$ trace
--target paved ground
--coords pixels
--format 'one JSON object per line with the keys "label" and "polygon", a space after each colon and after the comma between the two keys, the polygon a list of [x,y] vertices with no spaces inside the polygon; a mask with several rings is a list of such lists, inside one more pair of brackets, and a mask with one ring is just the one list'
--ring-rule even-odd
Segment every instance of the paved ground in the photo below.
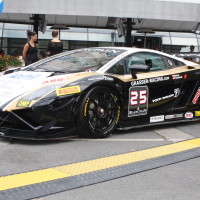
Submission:
{"label": "paved ground", "polygon": [[[0,139],[1,158],[0,167],[0,176],[3,176],[46,168],[99,158],[144,149],[160,146],[183,140],[200,137],[200,123],[185,123],[181,124],[160,126],[155,126],[150,128],[134,129],[130,131],[116,131],[110,138],[96,140],[92,139],[70,138],[59,141],[38,141],[16,140],[14,144],[10,144],[6,139]],[[140,200],[153,199],[192,199],[194,200],[199,199],[199,191],[200,181],[199,177],[200,167],[200,158],[190,160],[176,164],[121,178],[69,191],[40,198],[44,200],[66,200],[64,199],[80,200],[84,199],[91,200],[95,199],[98,200],[138,199]]]}

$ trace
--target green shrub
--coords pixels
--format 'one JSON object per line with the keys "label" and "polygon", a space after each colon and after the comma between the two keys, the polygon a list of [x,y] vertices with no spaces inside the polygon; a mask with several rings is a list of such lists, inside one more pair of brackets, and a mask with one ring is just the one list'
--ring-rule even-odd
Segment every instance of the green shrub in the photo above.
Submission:
{"label": "green shrub", "polygon": [[9,65],[10,66],[17,66],[15,67],[20,66],[24,63],[20,60],[18,59],[20,58],[13,56],[6,56],[2,58],[0,58],[0,71],[3,71],[7,69]]}

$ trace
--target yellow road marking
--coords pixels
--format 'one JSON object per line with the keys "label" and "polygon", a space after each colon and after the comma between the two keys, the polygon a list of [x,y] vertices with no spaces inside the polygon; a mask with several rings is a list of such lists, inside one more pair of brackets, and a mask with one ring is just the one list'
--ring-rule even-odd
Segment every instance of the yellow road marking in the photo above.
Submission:
{"label": "yellow road marking", "polygon": [[49,181],[66,177],[67,174],[51,169],[43,169],[45,170],[41,170],[30,172],[20,174],[12,175],[0,178],[0,191],[3,190],[19,187],[20,187],[33,184]]}
{"label": "yellow road marking", "polygon": [[40,183],[73,176],[105,169],[118,166],[132,163],[145,160],[159,157],[176,153],[200,147],[200,138],[191,140],[159,147],[154,148],[140,151],[134,152],[118,155],[97,159],[83,162],[66,165],[47,169],[30,172],[13,175],[2,177],[0,177],[0,191],[3,190],[15,188],[33,184]]}
{"label": "yellow road marking", "polygon": [[195,148],[200,147],[200,139],[193,139],[195,140],[186,141],[178,143],[168,145],[154,148],[140,151],[123,154],[94,160],[83,162],[68,165],[57,167],[53,168],[55,169],[66,173],[72,174],[70,175],[73,176],[86,173],[104,169],[118,166],[136,162],[167,155],[177,153],[183,151],[189,150]]}

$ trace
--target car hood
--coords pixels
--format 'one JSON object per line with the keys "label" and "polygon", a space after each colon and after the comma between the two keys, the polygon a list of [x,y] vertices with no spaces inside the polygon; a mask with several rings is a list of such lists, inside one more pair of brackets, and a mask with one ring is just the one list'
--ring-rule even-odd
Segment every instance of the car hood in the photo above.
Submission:
{"label": "car hood", "polygon": [[20,72],[15,72],[11,74],[0,76],[0,106],[4,111],[8,109],[12,104],[11,108],[17,102],[21,99],[28,94],[32,94],[30,93],[39,89],[46,87],[50,85],[58,85],[61,87],[75,81],[85,77],[91,76],[95,72],[88,72],[72,74],[59,75],[55,76],[50,76],[54,73],[50,72],[40,72],[22,71],[18,71]]}

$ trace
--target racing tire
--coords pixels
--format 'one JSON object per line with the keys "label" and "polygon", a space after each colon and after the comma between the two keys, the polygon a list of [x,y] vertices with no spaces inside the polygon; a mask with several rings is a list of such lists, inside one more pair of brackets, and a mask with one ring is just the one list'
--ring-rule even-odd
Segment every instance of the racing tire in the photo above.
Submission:
{"label": "racing tire", "polygon": [[92,88],[84,97],[81,104],[78,123],[79,135],[85,137],[100,138],[108,137],[118,124],[120,115],[120,107],[119,100],[117,96],[113,90],[107,87],[102,86],[99,86]]}

